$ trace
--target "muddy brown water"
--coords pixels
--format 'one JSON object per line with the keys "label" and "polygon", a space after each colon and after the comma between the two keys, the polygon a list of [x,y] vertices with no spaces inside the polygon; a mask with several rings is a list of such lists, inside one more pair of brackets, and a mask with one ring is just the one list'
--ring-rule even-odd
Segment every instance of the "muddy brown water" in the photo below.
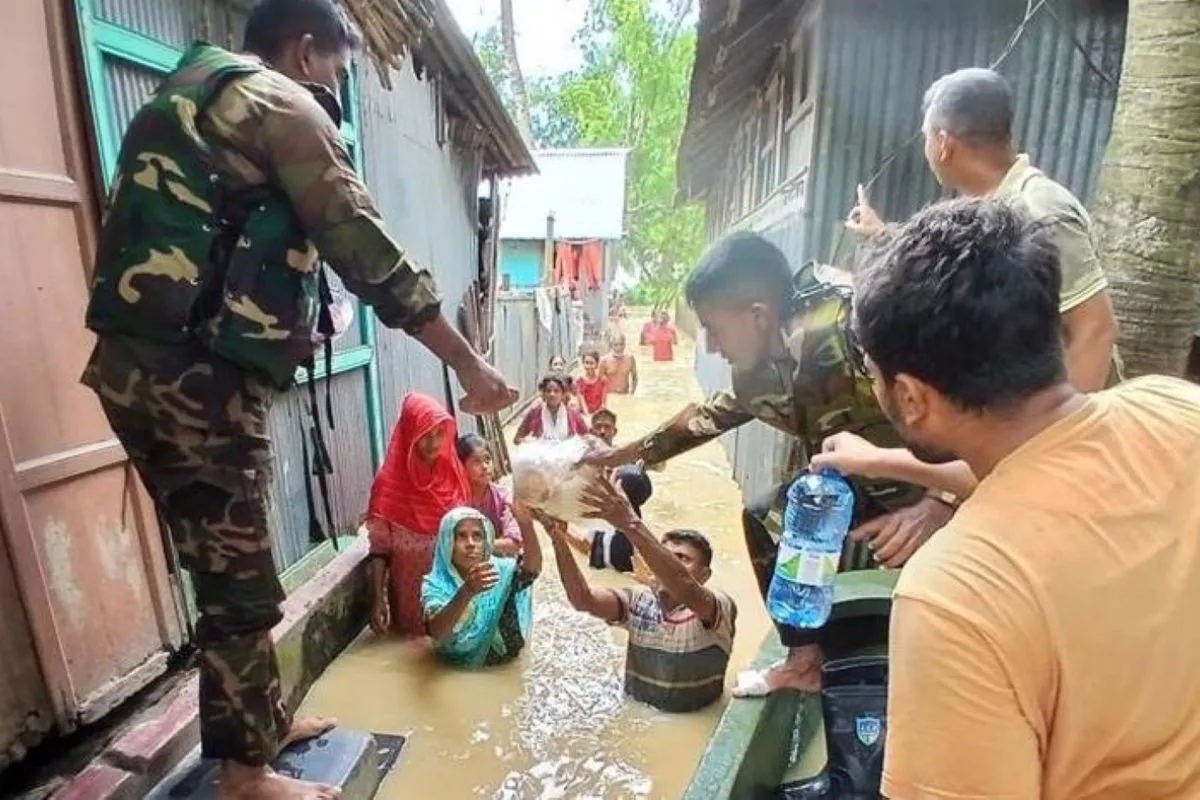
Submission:
{"label": "muddy brown water", "polygon": [[[663,472],[653,473],[654,494],[644,510],[649,527],[659,534],[673,527],[696,528],[711,538],[715,553],[712,585],[732,595],[738,607],[737,629],[725,700],[702,712],[683,715],[664,714],[623,696],[622,681],[626,635],[568,607],[545,535],[546,567],[535,588],[534,626],[530,644],[518,660],[504,667],[473,672],[450,669],[435,662],[426,646],[378,639],[367,633],[336,661],[311,690],[302,712],[336,716],[344,726],[411,737],[399,762],[379,794],[381,800],[421,797],[455,800],[462,798],[549,799],[556,798],[680,798],[728,699],[728,687],[760,646],[769,625],[745,551],[740,526],[741,497],[721,447],[714,442],[671,461]],[[618,442],[643,434],[701,395],[692,372],[693,346],[686,338],[678,345],[674,364],[653,364],[645,347],[637,350],[642,381],[636,397],[614,397],[609,404],[618,415]],[[584,563],[584,575],[597,585],[622,586],[629,581],[616,573],[589,569]],[[631,318],[625,325],[632,343],[644,320]]]}

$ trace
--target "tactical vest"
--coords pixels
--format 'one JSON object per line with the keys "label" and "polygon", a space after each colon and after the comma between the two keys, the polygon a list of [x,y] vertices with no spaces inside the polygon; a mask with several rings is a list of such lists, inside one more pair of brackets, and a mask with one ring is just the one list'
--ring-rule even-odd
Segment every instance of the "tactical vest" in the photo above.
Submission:
{"label": "tactical vest", "polygon": [[[808,453],[818,452],[823,439],[836,433],[850,431],[881,447],[901,447],[905,445],[876,399],[872,381],[852,330],[852,293],[847,274],[810,262],[799,269],[795,276],[790,341],[797,366],[793,381],[793,398],[801,425],[800,437],[807,452],[794,454],[791,467],[799,467]],[[890,510],[907,506],[920,497],[923,490],[896,482],[856,478],[856,482],[871,496]]]}
{"label": "tactical vest", "polygon": [[213,146],[199,129],[206,111],[229,81],[262,71],[264,65],[202,42],[189,50],[168,80],[135,115],[122,142],[117,171],[101,233],[86,324],[96,333],[115,333],[170,344],[199,340],[216,354],[255,373],[281,390],[292,384],[297,367],[312,364],[316,327],[328,315],[325,303],[328,288],[315,251],[283,191],[270,185],[234,189],[218,168]]}

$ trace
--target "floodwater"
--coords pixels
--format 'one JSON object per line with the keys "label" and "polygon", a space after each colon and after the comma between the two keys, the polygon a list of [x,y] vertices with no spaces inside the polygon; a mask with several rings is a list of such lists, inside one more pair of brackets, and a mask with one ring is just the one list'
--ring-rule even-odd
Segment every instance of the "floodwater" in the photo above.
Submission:
{"label": "floodwater", "polygon": [[[528,799],[575,798],[680,798],[726,703],[736,672],[752,660],[767,630],[767,619],[745,551],[740,525],[740,496],[721,447],[715,442],[672,460],[663,472],[652,473],[655,494],[643,510],[649,527],[658,534],[675,527],[697,528],[709,537],[715,550],[713,585],[732,595],[738,607],[737,629],[725,700],[701,713],[667,715],[624,697],[622,690],[625,634],[570,608],[561,587],[547,538],[541,535],[547,564],[535,588],[534,630],[527,650],[511,665],[470,673],[438,665],[424,646],[377,639],[368,632],[330,667],[308,695],[302,712],[337,716],[343,725],[376,732],[409,735],[408,744],[379,795],[384,800],[416,797]],[[645,348],[638,349],[641,383],[636,397],[614,397],[609,404],[618,415],[618,442],[643,434],[701,395],[692,373],[693,344],[681,336],[674,364],[653,364]],[[584,562],[584,575],[596,585],[621,586],[628,580],[614,572],[589,569]],[[632,344],[644,320],[632,318],[625,324]]]}

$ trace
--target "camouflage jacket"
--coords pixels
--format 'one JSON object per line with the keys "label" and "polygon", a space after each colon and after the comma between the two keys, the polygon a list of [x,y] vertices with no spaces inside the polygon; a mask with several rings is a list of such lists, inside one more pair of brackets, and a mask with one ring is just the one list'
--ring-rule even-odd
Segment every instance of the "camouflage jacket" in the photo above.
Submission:
{"label": "camouflage jacket", "polygon": [[[692,403],[641,441],[637,456],[650,464],[661,462],[707,442],[756,418],[797,439],[807,455],[818,450],[824,437],[843,431],[855,432],[878,446],[891,447],[904,445],[879,405],[849,330],[851,298],[847,280],[825,269],[808,265],[797,272],[795,312],[783,334],[789,354],[747,370],[733,370],[731,389],[717,392],[701,404]],[[888,510],[908,506],[923,493],[915,487],[888,481],[860,480],[862,487]]]}
{"label": "camouflage jacket", "polygon": [[354,168],[338,129],[341,111],[333,95],[321,87],[302,86],[251,58],[199,43],[135,116],[124,139],[98,250],[86,323],[91,330],[166,346],[202,342],[212,351],[282,387],[290,383],[296,367],[312,356],[320,300],[319,261],[327,261],[350,291],[372,306],[384,324],[413,331],[440,313],[440,302],[430,273],[416,266],[384,231],[380,216]]}

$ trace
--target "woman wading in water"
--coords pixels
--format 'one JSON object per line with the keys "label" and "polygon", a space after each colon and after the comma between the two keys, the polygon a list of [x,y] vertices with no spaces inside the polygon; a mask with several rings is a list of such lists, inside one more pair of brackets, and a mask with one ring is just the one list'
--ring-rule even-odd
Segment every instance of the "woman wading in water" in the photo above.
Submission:
{"label": "woman wading in water", "polygon": [[[441,659],[453,665],[468,668],[502,664],[514,660],[527,643],[532,623],[532,585],[541,571],[542,554],[536,533],[526,539],[523,555],[515,559],[496,556],[494,552],[495,534],[490,519],[476,508],[458,507],[446,514],[441,523],[431,569],[422,582],[421,602],[428,632]],[[528,517],[518,504],[515,512],[528,522]]]}

